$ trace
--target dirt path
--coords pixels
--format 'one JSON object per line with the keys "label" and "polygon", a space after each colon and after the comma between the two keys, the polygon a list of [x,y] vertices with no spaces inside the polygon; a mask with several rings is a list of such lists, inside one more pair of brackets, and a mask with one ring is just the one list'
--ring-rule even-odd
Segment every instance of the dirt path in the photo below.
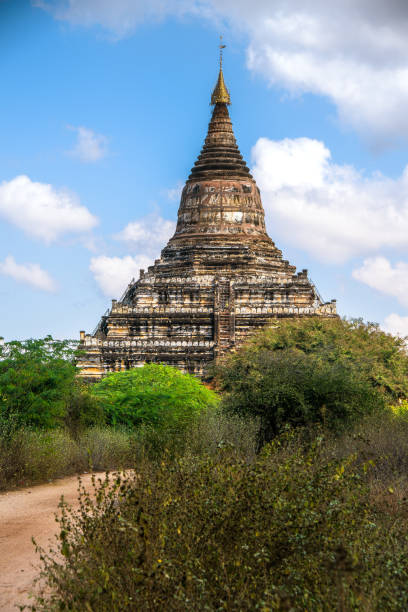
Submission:
{"label": "dirt path", "polygon": [[[33,581],[38,574],[38,559],[31,540],[33,536],[39,545],[46,546],[49,541],[57,532],[58,526],[55,520],[55,514],[62,494],[65,500],[74,506],[77,502],[77,476],[57,480],[48,484],[35,486],[30,488],[0,494],[0,611],[7,612],[18,610],[17,605],[29,604],[32,600],[28,597]],[[91,475],[87,474],[82,477],[83,485],[90,487]]]}

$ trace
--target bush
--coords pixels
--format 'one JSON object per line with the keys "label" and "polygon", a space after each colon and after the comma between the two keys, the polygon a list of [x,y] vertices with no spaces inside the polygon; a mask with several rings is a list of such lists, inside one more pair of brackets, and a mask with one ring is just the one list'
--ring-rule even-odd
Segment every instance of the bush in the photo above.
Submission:
{"label": "bush", "polygon": [[23,427],[11,418],[0,422],[0,490],[10,489],[17,486],[25,486],[93,469],[97,471],[116,469],[133,468],[148,460],[157,462],[184,454],[188,457],[205,453],[217,454],[220,448],[226,448],[249,461],[253,461],[253,454],[256,424],[227,416],[211,409],[202,412],[191,424],[181,431],[175,431],[142,426],[136,429],[115,428],[108,426],[95,426],[80,430],[74,439],[65,429],[42,430]]}
{"label": "bush", "polygon": [[103,409],[99,402],[90,392],[89,386],[80,382],[76,379],[72,384],[67,395],[65,403],[65,411],[63,419],[63,423],[73,438],[78,439],[80,433],[89,428],[95,426],[102,427],[105,423],[105,417]]}
{"label": "bush", "polygon": [[16,486],[25,486],[72,474],[79,470],[88,469],[82,463],[78,462],[78,447],[66,432],[60,429],[52,430],[36,430],[23,426],[12,427],[12,419],[0,422],[0,490],[9,489]]}
{"label": "bush", "polygon": [[408,606],[408,568],[406,549],[408,542],[406,521],[380,513],[370,502],[369,491],[364,483],[365,469],[357,470],[353,459],[327,460],[319,438],[306,451],[298,437],[292,434],[275,440],[255,463],[249,464],[224,449],[213,457],[185,457],[173,462],[140,465],[137,476],[101,482],[96,488],[96,495],[82,494],[79,512],[71,512],[65,506],[61,519],[59,554],[43,554],[45,588],[36,605],[37,610],[218,610],[405,610]]}
{"label": "bush", "polygon": [[218,399],[216,394],[204,386],[194,377],[188,374],[183,374],[178,370],[172,367],[158,364],[147,364],[142,367],[123,372],[111,373],[99,382],[94,384],[91,390],[91,395],[100,401],[105,413],[107,423],[115,426],[119,425],[131,427],[143,425],[161,429],[180,430],[187,426],[202,410],[210,405],[216,405]]}
{"label": "bush", "polygon": [[219,385],[224,392],[223,405],[227,411],[244,416],[258,416],[260,420],[258,448],[273,438],[285,424],[302,425],[321,423],[333,430],[338,430],[351,424],[363,416],[408,393],[408,356],[403,341],[386,334],[373,324],[365,324],[360,321],[312,319],[276,321],[276,325],[261,332],[234,354],[230,354],[217,369],[217,378]]}
{"label": "bush", "polygon": [[134,468],[139,443],[134,434],[125,430],[115,429],[111,427],[91,427],[80,434],[78,441],[78,448],[81,458],[81,464],[85,466],[84,469],[92,468],[92,470],[101,471],[106,470],[117,469]]}
{"label": "bush", "polygon": [[361,464],[367,463],[371,466],[367,473],[369,480],[371,492],[375,498],[382,497],[387,508],[387,512],[391,512],[391,504],[401,503],[405,513],[406,504],[408,497],[408,420],[406,414],[396,414],[391,410],[387,410],[383,414],[370,416],[364,419],[355,426],[352,431],[332,439],[326,448],[327,456],[339,458],[346,455],[355,454]]}
{"label": "bush", "polygon": [[147,458],[151,461],[161,461],[163,457],[172,459],[184,455],[192,456],[205,454],[212,455],[216,454],[220,448],[228,448],[241,456],[245,456],[249,461],[253,459],[255,444],[256,431],[258,427],[257,420],[245,420],[241,418],[225,414],[218,409],[209,407],[196,416],[193,421],[181,429],[158,428],[142,425],[135,431],[136,465]]}

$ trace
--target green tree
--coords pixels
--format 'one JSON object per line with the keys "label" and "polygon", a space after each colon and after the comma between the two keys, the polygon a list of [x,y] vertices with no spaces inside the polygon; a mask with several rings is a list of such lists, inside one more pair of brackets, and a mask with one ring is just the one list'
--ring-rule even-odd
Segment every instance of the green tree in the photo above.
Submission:
{"label": "green tree", "polygon": [[341,360],[354,366],[369,379],[371,383],[389,398],[398,399],[408,397],[408,357],[406,339],[393,336],[382,331],[376,323],[366,323],[361,319],[327,319],[312,317],[301,319],[278,319],[253,337],[253,340],[246,344],[241,354],[250,360],[252,354],[262,349],[273,351],[284,349],[296,349],[306,354],[318,355],[330,362]]}
{"label": "green tree", "polygon": [[313,423],[320,423],[333,430],[338,430],[376,409],[384,407],[384,398],[355,367],[341,360],[330,362],[315,355],[307,355],[298,350],[285,349],[278,351],[261,351],[253,356],[251,366],[236,359],[232,368],[224,370],[223,378],[224,386],[227,391],[224,397],[224,406],[228,411],[242,416],[259,417],[260,421],[257,448],[258,452],[266,442],[270,442],[282,429],[284,425],[301,426]]}
{"label": "green tree", "polygon": [[173,367],[157,364],[147,364],[142,367],[123,372],[111,373],[92,387],[91,394],[101,402],[108,423],[114,425],[138,426],[143,424],[152,426],[156,428],[184,426],[190,422],[192,418],[207,406],[216,404],[218,400],[217,395],[206,387],[193,376],[182,373]]}
{"label": "green tree", "polygon": [[66,413],[66,405],[73,386],[76,372],[75,364],[76,352],[76,343],[68,340],[58,341],[47,335],[44,339],[9,342],[0,347],[0,418],[5,419],[12,418],[20,424],[45,428],[52,428],[62,424]]}
{"label": "green tree", "polygon": [[237,352],[228,356],[217,370],[218,381],[223,392],[223,405],[226,410],[244,416],[257,416],[260,420],[258,447],[271,440],[287,423],[294,426],[320,422],[333,429],[344,427],[362,416],[408,394],[408,357],[404,341],[382,332],[377,325],[358,320],[354,321],[310,318],[301,320],[282,320],[263,330]]}

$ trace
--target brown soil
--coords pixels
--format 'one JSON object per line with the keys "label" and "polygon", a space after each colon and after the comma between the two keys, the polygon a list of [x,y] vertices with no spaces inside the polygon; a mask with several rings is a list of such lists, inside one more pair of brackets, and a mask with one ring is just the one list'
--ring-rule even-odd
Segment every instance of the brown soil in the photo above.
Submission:
{"label": "brown soil", "polygon": [[[33,586],[33,582],[38,574],[39,561],[31,538],[34,537],[37,543],[43,547],[53,540],[58,530],[58,525],[55,520],[58,504],[62,495],[67,502],[75,507],[77,503],[77,494],[78,480],[75,476],[57,480],[51,483],[0,494],[0,608],[2,612],[16,611],[18,605],[28,605],[34,601],[29,596]],[[85,486],[90,488],[91,474],[82,475],[82,481]]]}

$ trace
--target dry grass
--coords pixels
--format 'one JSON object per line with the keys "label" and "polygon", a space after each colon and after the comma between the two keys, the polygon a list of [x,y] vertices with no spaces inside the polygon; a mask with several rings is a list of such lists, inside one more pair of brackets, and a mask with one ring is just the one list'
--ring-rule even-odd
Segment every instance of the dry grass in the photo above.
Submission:
{"label": "dry grass", "polygon": [[83,472],[90,469],[101,470],[119,469],[129,467],[134,464],[134,445],[133,436],[126,432],[104,427],[95,427],[85,431],[75,440],[63,429],[44,431],[21,428],[0,438],[0,490],[5,490],[17,487],[26,486],[69,475]]}

